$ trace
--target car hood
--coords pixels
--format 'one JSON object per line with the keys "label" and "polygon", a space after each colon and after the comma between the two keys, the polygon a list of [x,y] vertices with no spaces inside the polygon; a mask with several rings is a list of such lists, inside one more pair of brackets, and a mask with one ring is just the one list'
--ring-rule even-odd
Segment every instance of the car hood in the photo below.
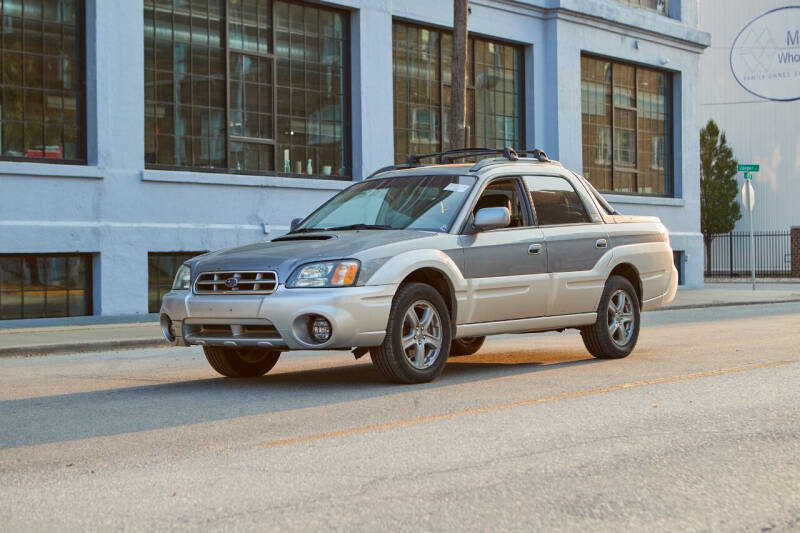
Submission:
{"label": "car hood", "polygon": [[435,232],[412,230],[353,230],[355,231],[315,232],[285,235],[268,242],[255,243],[216,251],[197,257],[186,262],[192,267],[192,282],[200,272],[223,271],[252,271],[269,270],[277,272],[280,283],[284,283],[296,267],[302,264],[317,261],[353,258],[358,259],[360,254],[364,251],[398,242],[431,237]]}

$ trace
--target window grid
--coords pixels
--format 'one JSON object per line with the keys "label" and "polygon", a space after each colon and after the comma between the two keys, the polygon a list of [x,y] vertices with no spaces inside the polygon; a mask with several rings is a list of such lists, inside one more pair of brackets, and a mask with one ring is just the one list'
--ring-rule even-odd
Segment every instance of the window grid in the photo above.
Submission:
{"label": "window grid", "polygon": [[206,252],[150,252],[148,255],[148,313],[159,313],[163,296],[171,290],[177,270],[186,260]]}
{"label": "window grid", "polygon": [[88,254],[0,254],[0,320],[78,316],[92,315],[92,256]]}
{"label": "window grid", "polygon": [[[195,121],[201,121],[203,112],[211,117],[206,128],[194,126],[190,144],[176,125],[188,131],[187,120],[178,115],[172,120],[169,113],[178,101],[183,108],[187,103],[184,95],[169,87],[160,89],[168,76],[177,77],[182,74],[181,66],[168,63],[159,67],[159,39],[179,52],[180,46],[174,30],[179,3],[188,11],[187,2],[170,2],[166,0],[145,0],[145,41],[156,43],[146,50],[147,115],[146,134],[146,161],[149,167],[210,169],[216,168],[245,173],[313,174],[343,178],[350,173],[349,130],[344,118],[348,112],[348,20],[341,12],[313,4],[267,0],[194,0],[192,4],[215,6],[206,13],[218,14],[217,30],[200,43],[204,47],[209,43],[214,68],[209,69],[215,80],[210,95],[188,105],[201,108]],[[194,29],[197,24],[192,23],[191,41],[195,41]],[[182,157],[194,148],[195,157]]]}
{"label": "window grid", "polygon": [[[449,33],[410,23],[394,21],[393,26],[393,70],[395,162],[404,163],[410,153],[423,153],[449,149],[449,122],[451,77],[450,52],[453,37]],[[469,146],[499,148],[511,145],[517,148],[522,137],[522,51],[519,46],[469,36],[467,67],[467,124],[469,131]]]}
{"label": "window grid", "polygon": [[42,161],[64,163],[85,163],[85,158],[83,49],[83,4],[74,0],[38,1],[0,0],[0,110],[0,160]]}
{"label": "window grid", "polygon": [[582,117],[584,174],[600,191],[643,195],[666,196],[672,195],[671,154],[671,77],[666,72],[584,55],[581,60],[582,78]]}

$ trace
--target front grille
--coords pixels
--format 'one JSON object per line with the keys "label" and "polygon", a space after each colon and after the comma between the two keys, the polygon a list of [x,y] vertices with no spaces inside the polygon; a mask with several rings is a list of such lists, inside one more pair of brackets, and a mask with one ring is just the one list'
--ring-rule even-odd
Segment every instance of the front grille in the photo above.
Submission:
{"label": "front grille", "polygon": [[194,285],[194,294],[271,294],[276,289],[278,281],[277,274],[272,271],[227,271],[223,272],[205,272],[198,275]]}

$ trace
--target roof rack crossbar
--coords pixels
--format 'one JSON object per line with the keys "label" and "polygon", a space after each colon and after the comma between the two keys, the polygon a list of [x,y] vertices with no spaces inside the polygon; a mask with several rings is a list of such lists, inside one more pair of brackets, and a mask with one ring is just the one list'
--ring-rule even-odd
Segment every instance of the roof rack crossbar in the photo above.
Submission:
{"label": "roof rack crossbar", "polygon": [[[449,164],[456,160],[471,157],[490,155],[500,155],[508,161],[518,161],[521,156],[531,156],[541,162],[551,162],[545,152],[537,148],[532,150],[518,151],[508,145],[507,147],[501,149],[479,148],[469,148],[457,149],[421,154],[409,154],[406,164],[390,165],[377,170],[368,176],[368,179],[382,172],[411,168],[420,166],[422,159],[438,157],[440,164]],[[477,163],[471,170],[475,170],[478,165]]]}

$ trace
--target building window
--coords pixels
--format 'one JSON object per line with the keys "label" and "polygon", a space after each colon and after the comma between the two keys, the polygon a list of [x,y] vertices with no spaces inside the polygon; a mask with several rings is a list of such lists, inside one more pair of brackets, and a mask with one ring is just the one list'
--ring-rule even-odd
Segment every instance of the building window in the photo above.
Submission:
{"label": "building window", "polygon": [[[431,152],[450,149],[448,126],[450,106],[452,34],[395,20],[393,27],[394,138],[395,162],[405,163],[409,154]],[[523,94],[523,52],[521,47],[471,36],[468,41],[467,102],[468,146],[490,148],[519,147],[522,138]]]}
{"label": "building window", "polygon": [[71,0],[28,1],[18,0],[0,0],[0,130],[0,159],[32,161],[39,160],[78,163],[85,162],[83,43],[84,39],[83,2]]}
{"label": "building window", "polygon": [[216,169],[235,172],[344,177],[350,175],[348,115],[349,44],[348,14],[310,3],[270,0],[145,0],[145,121],[146,163],[149,168]]}
{"label": "building window", "polygon": [[601,191],[607,192],[662,196],[672,196],[671,133],[672,129],[671,108],[672,76],[666,72],[598,58],[586,56],[581,58],[582,81],[582,122],[584,175]]}
{"label": "building window", "polygon": [[206,252],[178,252],[156,253],[148,253],[148,313],[158,313],[160,309],[162,297],[170,291],[178,268],[187,260]]}
{"label": "building window", "polygon": [[633,7],[649,11],[653,11],[665,16],[669,16],[668,4],[668,0],[615,0],[616,2]]}
{"label": "building window", "polygon": [[91,254],[55,254],[49,255],[27,254],[16,255],[0,254],[0,320],[17,319],[61,317],[92,315],[92,281]]}

